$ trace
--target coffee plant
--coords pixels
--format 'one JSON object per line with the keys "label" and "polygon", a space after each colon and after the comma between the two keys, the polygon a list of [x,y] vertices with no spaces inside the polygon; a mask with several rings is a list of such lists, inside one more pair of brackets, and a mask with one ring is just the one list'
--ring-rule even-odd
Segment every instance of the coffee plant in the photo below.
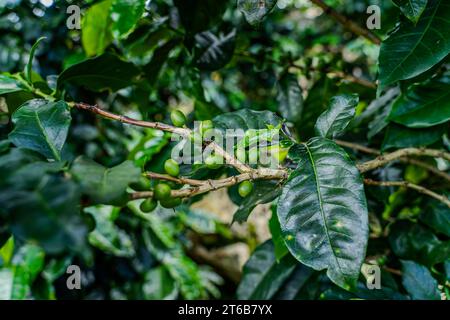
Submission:
{"label": "coffee plant", "polygon": [[[450,298],[450,34],[450,2],[443,0],[329,0],[233,0],[150,0],[55,1],[0,0],[0,299],[421,299],[444,300]],[[380,28],[369,28],[369,21]]]}

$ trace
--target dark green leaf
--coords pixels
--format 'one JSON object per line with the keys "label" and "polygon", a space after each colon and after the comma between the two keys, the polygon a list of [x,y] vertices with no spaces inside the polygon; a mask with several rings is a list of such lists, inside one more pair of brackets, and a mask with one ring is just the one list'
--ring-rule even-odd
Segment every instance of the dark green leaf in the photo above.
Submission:
{"label": "dark green leaf", "polygon": [[268,240],[257,248],[245,265],[243,271],[243,277],[237,290],[237,298],[241,300],[268,300],[272,298],[292,272],[297,264],[296,260],[290,255],[286,256],[279,262],[276,261],[274,250],[274,246],[271,240]]}
{"label": "dark green leaf", "polygon": [[424,211],[420,214],[420,220],[436,231],[450,237],[450,215],[449,208],[443,203],[436,200],[431,200],[429,204]]}
{"label": "dark green leaf", "polygon": [[311,277],[315,272],[314,270],[300,263],[298,263],[293,272],[278,291],[274,298],[274,299],[279,300],[295,300],[300,291],[305,285]]}
{"label": "dark green leaf", "polygon": [[112,168],[107,168],[85,157],[81,156],[74,161],[71,171],[74,176],[79,182],[82,188],[83,192],[91,198],[95,204],[116,204],[121,203],[126,193],[126,189],[130,183],[137,182],[140,176],[140,170],[130,161],[126,161]]}
{"label": "dark green leaf", "polygon": [[428,128],[424,129],[415,129],[409,128],[399,125],[394,124],[390,124],[385,134],[384,140],[382,146],[382,150],[386,150],[392,148],[422,147],[432,144],[441,139],[446,130],[446,125],[441,125]]}
{"label": "dark green leaf", "polygon": [[17,146],[33,150],[38,152],[49,158],[59,160],[61,159],[61,151],[66,140],[71,120],[71,116],[67,105],[64,101],[52,102],[40,99],[35,99],[27,102],[13,113],[12,120],[15,126],[14,130],[9,135],[10,141]]}
{"label": "dark green leaf", "polygon": [[16,92],[24,90],[23,85],[22,87],[21,83],[11,76],[10,76],[6,74],[0,74],[0,95]]}
{"label": "dark green leaf", "polygon": [[416,300],[440,300],[440,293],[438,289],[438,283],[432,276],[430,272],[426,267],[416,263],[412,261],[402,261],[403,273],[402,277],[402,281],[403,285],[412,298]]}
{"label": "dark green leaf", "polygon": [[285,74],[279,81],[277,85],[278,92],[277,97],[278,106],[278,110],[282,117],[290,122],[296,123],[300,120],[303,108],[303,101],[302,90],[298,82],[297,76],[293,74]]}
{"label": "dark green leaf", "polygon": [[238,0],[238,6],[239,10],[243,13],[248,23],[254,26],[259,25],[262,21],[270,12],[273,9],[277,2],[277,0]]}
{"label": "dark green leaf", "polygon": [[326,138],[333,138],[340,133],[344,131],[347,126],[354,117],[359,99],[357,95],[348,95],[347,94],[333,97],[330,102],[329,108],[325,112],[321,114],[317,120],[315,127],[315,131],[317,135]]}
{"label": "dark green leaf", "polygon": [[450,79],[435,79],[421,85],[416,85],[412,87],[403,95],[398,98],[393,105],[392,110],[389,116],[390,120],[408,127],[415,128],[420,128],[429,127],[444,123],[450,120],[450,83]]}
{"label": "dark green leaf", "polygon": [[286,244],[292,254],[300,261],[306,265],[318,270],[328,269],[327,273],[331,280],[338,285],[347,289],[355,286],[365,254],[368,237],[368,217],[366,200],[362,180],[357,169],[343,149],[331,141],[323,138],[313,138],[306,144],[299,145],[293,148],[292,152],[297,154],[298,168],[291,175],[278,201],[278,216]]}
{"label": "dark green leaf", "polygon": [[429,0],[427,7],[416,25],[408,21],[402,22],[400,26],[382,43],[380,52],[379,63],[380,83],[382,88],[397,81],[408,79],[417,76],[433,67],[448,55],[450,51],[450,37],[446,36],[444,30],[450,30],[450,3],[445,0]]}
{"label": "dark green leaf", "polygon": [[224,129],[241,129],[245,131],[249,129],[267,129],[267,125],[278,126],[282,121],[282,119],[272,112],[268,111],[256,111],[248,109],[243,109],[238,111],[224,114],[218,116],[213,119],[214,124],[217,128]]}
{"label": "dark green leaf", "polygon": [[418,224],[414,224],[403,221],[395,224],[391,229],[389,240],[393,252],[401,259],[413,260],[427,266],[432,266],[438,263],[444,262],[450,254],[450,241],[441,241],[428,229]]}
{"label": "dark green leaf", "polygon": [[236,33],[234,30],[226,35],[222,34],[218,36],[209,31],[204,32],[196,35],[195,38],[196,45],[195,50],[195,56],[196,64],[200,69],[212,71],[222,68],[230,61],[233,55],[235,47],[235,37]]}
{"label": "dark green leaf", "polygon": [[61,88],[62,85],[68,83],[75,85],[82,86],[91,91],[99,91],[110,90],[115,91],[132,85],[134,80],[140,72],[138,68],[132,63],[123,61],[116,55],[110,53],[106,53],[98,57],[86,60],[77,64],[73,65],[61,73],[58,78],[58,88]]}
{"label": "dark green leaf", "polygon": [[405,16],[414,23],[417,23],[425,8],[427,4],[428,0],[393,0],[393,1],[400,9]]}
{"label": "dark green leaf", "polygon": [[182,23],[188,33],[193,34],[209,29],[214,25],[219,22],[226,9],[228,3],[227,1],[207,0],[174,0],[174,3],[177,8]]}

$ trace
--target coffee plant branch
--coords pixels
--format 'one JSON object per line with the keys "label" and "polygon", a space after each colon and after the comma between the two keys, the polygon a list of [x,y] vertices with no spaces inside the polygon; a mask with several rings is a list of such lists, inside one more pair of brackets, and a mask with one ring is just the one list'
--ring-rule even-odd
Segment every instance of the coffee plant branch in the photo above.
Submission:
{"label": "coffee plant branch", "polygon": [[[262,168],[254,169],[242,163],[232,155],[228,154],[225,150],[213,141],[210,141],[205,144],[212,148],[216,154],[222,156],[226,163],[236,168],[241,174],[223,179],[215,180],[197,180],[182,178],[176,178],[150,172],[144,173],[144,175],[150,178],[172,181],[177,183],[190,185],[191,187],[178,190],[171,190],[171,196],[177,198],[185,198],[232,186],[248,180],[285,180],[288,176],[288,171],[285,169],[276,169]],[[192,137],[192,131],[188,128],[181,128],[158,122],[151,122],[133,119],[122,115],[118,115],[101,109],[96,106],[83,103],[72,103],[71,106],[97,114],[105,118],[136,126],[151,128],[178,134],[185,137]],[[361,173],[367,172],[383,166],[393,161],[399,160],[408,156],[426,156],[443,158],[450,161],[450,153],[439,150],[420,148],[406,148],[384,155],[380,155],[375,159],[356,165]],[[415,185],[408,182],[398,182],[394,181],[392,186],[402,186],[413,189],[427,195],[439,200],[449,206],[450,202],[445,196],[437,194],[432,191],[420,186]],[[154,195],[152,191],[146,191],[142,192],[136,192],[131,195],[131,199],[139,199],[150,198]],[[360,151],[364,150],[368,153],[379,154],[379,151],[362,146],[357,146]],[[376,182],[366,179],[364,183],[372,185],[378,183],[382,186],[388,186],[391,182]],[[337,140],[339,144],[349,146],[350,143]]]}
{"label": "coffee plant branch", "polygon": [[357,24],[345,16],[341,14],[325,3],[321,0],[311,0],[311,2],[322,8],[325,14],[329,15],[332,18],[339,23],[345,28],[357,35],[364,37],[373,43],[377,45],[381,45],[381,39],[376,35],[367,29],[361,27]]}
{"label": "coffee plant branch", "polygon": [[[146,177],[176,182],[182,184],[188,184],[194,187],[171,191],[171,196],[177,198],[186,198],[216,190],[236,185],[244,181],[251,180],[282,180],[287,178],[287,171],[281,170],[272,170],[272,173],[259,169],[247,173],[243,173],[238,175],[216,180],[195,180],[182,178],[178,179],[173,179],[169,176],[157,174],[149,172],[144,174]],[[141,199],[153,197],[153,191],[145,191],[143,192],[137,192],[132,194],[132,199]]]}
{"label": "coffee plant branch", "polygon": [[421,186],[411,183],[407,181],[376,181],[369,179],[364,179],[364,183],[367,185],[388,187],[392,186],[409,188],[415,190],[420,193],[427,195],[436,199],[442,202],[448,206],[450,209],[450,201],[445,195],[441,195],[434,192]]}
{"label": "coffee plant branch", "polygon": [[[401,157],[399,161],[421,167],[438,176],[450,182],[450,175],[425,162],[413,158],[405,157]],[[382,154],[379,150],[371,148],[358,144],[350,142],[335,139],[334,141],[339,145],[343,147],[349,148],[355,150],[365,153],[379,156]]]}

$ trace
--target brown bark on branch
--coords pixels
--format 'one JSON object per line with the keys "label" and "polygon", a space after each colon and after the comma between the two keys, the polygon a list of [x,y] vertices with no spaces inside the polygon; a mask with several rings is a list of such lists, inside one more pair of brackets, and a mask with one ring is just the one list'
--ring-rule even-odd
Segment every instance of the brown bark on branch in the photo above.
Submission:
{"label": "brown bark on branch", "polygon": [[[192,187],[176,190],[172,190],[171,197],[177,197],[184,198],[206,193],[212,191],[218,190],[219,189],[233,186],[247,180],[283,180],[287,178],[287,171],[279,170],[258,169],[251,172],[238,175],[217,180],[196,180],[181,178],[177,180],[180,182],[185,181]],[[145,191],[143,192],[137,192],[132,195],[132,199],[139,199],[153,197],[153,191]],[[151,173],[145,173],[146,176],[163,178],[163,180],[168,180],[168,176]],[[171,177],[169,181],[174,181]]]}
{"label": "brown bark on branch", "polygon": [[394,152],[378,156],[376,159],[357,165],[361,173],[364,173],[370,171],[383,166],[393,161],[398,160],[405,157],[414,156],[428,156],[436,158],[442,158],[450,161],[450,154],[444,151],[432,149],[418,148],[404,148],[406,149],[401,149]]}
{"label": "brown bark on branch", "polygon": [[[184,178],[175,178],[165,175],[154,173],[146,173],[147,177],[191,185],[190,187],[172,191],[172,197],[186,198],[223,188],[235,185],[243,181],[263,179],[268,180],[285,180],[288,176],[288,172],[284,169],[274,169],[262,168],[254,169],[238,161],[234,156],[229,154],[213,141],[210,141],[205,144],[212,148],[216,153],[224,158],[226,164],[234,166],[242,174],[218,180],[195,180]],[[450,161],[450,154],[440,150],[411,148],[403,149],[384,155],[380,155],[376,159],[357,165],[358,169],[363,173],[385,165],[390,162],[404,158],[408,156],[427,156],[443,158]],[[138,120],[108,112],[97,107],[82,103],[74,103],[72,106],[95,113],[105,118],[118,121],[129,124],[143,127],[152,128],[178,134],[182,136],[189,137],[193,131],[187,128],[180,128],[157,122],[150,122]],[[384,186],[401,186],[413,189],[417,191],[430,196],[444,203],[450,207],[450,201],[445,197],[423,187],[405,181],[397,182],[379,182],[368,179],[364,180],[366,184]],[[357,150],[372,154],[379,153],[377,150],[357,145],[348,142],[338,141],[336,142],[343,146],[352,147]],[[131,194],[131,199],[141,199],[153,197],[153,191],[147,191],[145,192],[138,192]]]}
{"label": "brown bark on branch", "polygon": [[411,183],[407,181],[376,181],[369,179],[364,179],[364,183],[368,185],[375,186],[379,186],[388,187],[392,186],[409,188],[417,191],[420,193],[427,195],[436,199],[442,202],[448,206],[450,209],[450,201],[446,196],[438,194],[424,187]]}
{"label": "brown bark on branch", "polygon": [[[404,163],[412,164],[423,168],[436,175],[450,182],[450,175],[427,163],[419,160],[407,157],[403,157],[398,160]],[[365,153],[370,154],[377,155],[381,155],[381,151],[361,145],[355,143],[339,140],[334,140],[338,145],[355,150]]]}

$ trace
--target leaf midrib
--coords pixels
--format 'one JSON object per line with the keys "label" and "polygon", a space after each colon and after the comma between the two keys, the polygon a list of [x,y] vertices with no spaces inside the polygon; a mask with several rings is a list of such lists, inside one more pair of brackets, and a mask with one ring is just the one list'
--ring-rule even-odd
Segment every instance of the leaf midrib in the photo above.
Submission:
{"label": "leaf midrib", "polygon": [[400,68],[401,68],[403,63],[411,56],[420,44],[421,44],[422,40],[430,27],[433,21],[435,16],[436,16],[437,10],[440,6],[441,2],[441,0],[439,0],[434,11],[430,17],[429,22],[426,26],[420,38],[416,43],[412,50],[410,50],[408,54],[406,56],[392,71],[386,79],[390,79],[392,75],[393,74]]}
{"label": "leaf midrib", "polygon": [[332,245],[325,214],[322,203],[323,201],[320,188],[319,179],[316,168],[314,159],[310,150],[307,144],[303,143],[305,147],[309,157],[312,167],[314,175],[314,179],[316,184],[316,189],[318,197],[320,211],[324,226],[326,236],[330,247],[333,253],[333,258],[334,256],[338,269],[344,274],[337,258],[333,245]]}
{"label": "leaf midrib", "polygon": [[52,153],[55,158],[55,160],[60,161],[61,159],[59,153],[56,149],[55,147],[50,141],[46,131],[45,130],[40,119],[37,111],[35,110],[34,112],[36,120],[37,123],[50,149]]}

